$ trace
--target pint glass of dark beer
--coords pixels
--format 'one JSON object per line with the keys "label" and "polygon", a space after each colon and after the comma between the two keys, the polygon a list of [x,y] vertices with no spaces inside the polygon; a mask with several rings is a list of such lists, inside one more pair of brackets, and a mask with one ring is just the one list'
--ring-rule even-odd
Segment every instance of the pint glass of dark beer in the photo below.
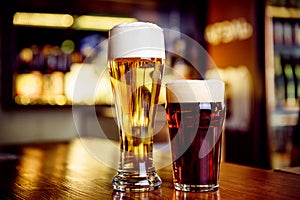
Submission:
{"label": "pint glass of dark beer", "polygon": [[164,68],[165,52],[163,30],[155,24],[143,22],[136,22],[132,23],[126,23],[115,26],[109,33],[108,48],[108,61],[110,78],[112,87],[119,131],[120,149],[120,158],[117,175],[113,178],[112,185],[115,190],[120,191],[128,191],[141,192],[153,190],[159,188],[162,182],[155,169],[153,159],[153,147],[154,125],[156,112],[159,96]]}
{"label": "pint glass of dark beer", "polygon": [[167,102],[166,107],[172,156],[173,178],[174,186],[176,190],[187,191],[208,191],[217,190],[219,186],[219,174],[221,154],[221,149],[222,133],[225,115],[224,92],[224,82],[217,80],[178,80],[166,83],[166,92]]}

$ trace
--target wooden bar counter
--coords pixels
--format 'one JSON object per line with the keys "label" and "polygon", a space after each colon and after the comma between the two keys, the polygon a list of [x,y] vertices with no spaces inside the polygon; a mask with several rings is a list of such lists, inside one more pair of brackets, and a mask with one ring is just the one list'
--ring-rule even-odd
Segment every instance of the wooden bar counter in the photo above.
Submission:
{"label": "wooden bar counter", "polygon": [[[295,173],[287,173],[280,171],[258,169],[227,163],[221,163],[220,187],[218,191],[201,193],[185,192],[174,191],[172,180],[171,166],[161,164],[157,170],[163,182],[162,187],[156,191],[141,193],[124,193],[113,191],[111,184],[111,180],[116,173],[116,166],[109,166],[118,164],[118,156],[110,153],[116,151],[118,145],[108,140],[98,139],[78,139],[68,142],[63,142],[15,145],[4,146],[0,147],[0,199],[78,199],[82,200],[105,199],[219,199],[223,200],[230,199],[273,199],[271,200],[281,199],[285,200],[292,199],[300,199],[300,176]],[[168,153],[157,153],[156,157],[157,163],[162,162],[169,162]],[[111,159],[112,164],[105,161]]]}

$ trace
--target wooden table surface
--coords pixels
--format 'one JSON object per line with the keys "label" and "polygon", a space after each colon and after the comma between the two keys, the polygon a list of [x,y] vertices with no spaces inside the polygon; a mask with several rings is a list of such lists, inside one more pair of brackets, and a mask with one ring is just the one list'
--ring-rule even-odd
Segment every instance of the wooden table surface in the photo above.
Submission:
{"label": "wooden table surface", "polygon": [[[220,187],[218,191],[202,193],[183,192],[175,191],[173,187],[171,169],[170,165],[162,166],[157,171],[163,182],[162,187],[156,191],[141,193],[122,193],[114,191],[111,186],[111,181],[116,172],[105,159],[109,157],[117,161],[118,159],[108,153],[116,150],[109,149],[113,146],[108,144],[109,140],[93,139],[81,140],[77,139],[69,142],[63,142],[6,146],[0,148],[0,199],[78,199],[82,200],[87,199],[174,199],[241,199],[281,199],[285,200],[292,199],[300,199],[300,175],[270,170],[257,169],[228,163],[221,163]],[[98,158],[94,156],[93,147],[97,147],[95,151],[101,152],[105,157]],[[157,156],[156,160],[168,160],[167,155]],[[92,144],[87,148],[86,144]]]}

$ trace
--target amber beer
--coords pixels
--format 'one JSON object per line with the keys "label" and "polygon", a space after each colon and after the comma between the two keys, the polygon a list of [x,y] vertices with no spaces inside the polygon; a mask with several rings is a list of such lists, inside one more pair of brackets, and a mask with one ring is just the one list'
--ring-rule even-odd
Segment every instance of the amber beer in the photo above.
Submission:
{"label": "amber beer", "polygon": [[223,84],[219,81],[206,81],[179,81],[171,83],[167,85],[167,118],[169,129],[173,166],[173,178],[175,189],[185,191],[207,191],[216,190],[219,185],[219,173],[221,154],[221,148],[223,124],[225,113],[225,108],[222,95],[224,94]]}
{"label": "amber beer", "polygon": [[149,58],[151,59],[135,58],[121,58],[110,61],[109,65],[109,70],[112,86],[115,94],[116,109],[123,112],[117,112],[117,117],[122,128],[120,132],[121,150],[124,159],[120,160],[122,167],[122,172],[126,172],[139,171],[140,163],[144,163],[146,171],[153,171],[152,150],[153,141],[154,123],[156,108],[158,101],[161,84],[161,79],[163,71],[162,58]]}
{"label": "amber beer", "polygon": [[108,64],[115,105],[118,124],[119,128],[120,150],[120,158],[117,176],[113,177],[112,185],[115,190],[124,191],[149,191],[159,188],[161,184],[161,179],[157,174],[153,162],[153,147],[154,125],[156,111],[164,68],[164,61],[165,57],[164,50],[164,43],[162,29],[153,24],[140,22],[117,25],[110,31]]}

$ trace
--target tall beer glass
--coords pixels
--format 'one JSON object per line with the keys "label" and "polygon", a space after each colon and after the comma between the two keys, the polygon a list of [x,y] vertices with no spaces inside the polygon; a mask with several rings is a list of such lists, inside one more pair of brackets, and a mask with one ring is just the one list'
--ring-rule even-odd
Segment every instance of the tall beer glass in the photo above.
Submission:
{"label": "tall beer glass", "polygon": [[143,22],[135,22],[131,23],[124,23],[116,26],[109,31],[108,60],[109,70],[116,110],[119,129],[120,149],[120,158],[117,175],[113,178],[112,185],[115,190],[124,191],[133,191],[140,192],[153,190],[159,188],[162,182],[155,169],[153,161],[153,144],[154,124],[156,111],[164,68],[165,52],[163,30],[155,24]]}
{"label": "tall beer glass", "polygon": [[224,83],[218,80],[177,80],[166,84],[167,104],[167,118],[169,129],[173,166],[173,181],[176,190],[187,191],[210,191],[218,189],[219,185],[219,172],[220,166],[222,133],[225,115],[224,94]]}

